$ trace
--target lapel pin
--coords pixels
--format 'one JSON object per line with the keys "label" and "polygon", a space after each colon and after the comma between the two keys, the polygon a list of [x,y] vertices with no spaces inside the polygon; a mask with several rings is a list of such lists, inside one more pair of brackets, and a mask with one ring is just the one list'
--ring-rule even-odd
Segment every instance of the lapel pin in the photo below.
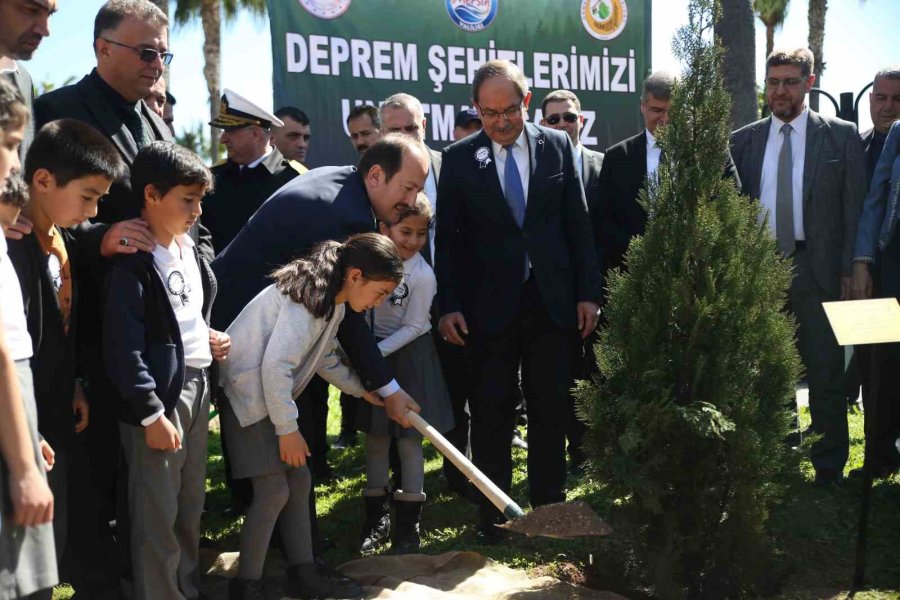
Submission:
{"label": "lapel pin", "polygon": [[491,161],[489,148],[483,146],[477,149],[475,153],[475,158],[478,163],[480,169],[485,169]]}

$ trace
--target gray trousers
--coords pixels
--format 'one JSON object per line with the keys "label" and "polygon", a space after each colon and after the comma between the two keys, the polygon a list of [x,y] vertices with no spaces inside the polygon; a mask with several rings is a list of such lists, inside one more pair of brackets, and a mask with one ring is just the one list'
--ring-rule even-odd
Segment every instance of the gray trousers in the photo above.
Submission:
{"label": "gray trousers", "polygon": [[809,404],[812,421],[812,430],[822,436],[810,449],[810,460],[817,471],[823,469],[842,471],[848,459],[849,440],[844,370],[844,350],[838,344],[821,303],[833,300],[817,283],[812,271],[807,250],[799,249],[794,257],[794,275],[790,291],[792,309],[798,323],[797,337],[799,353],[806,370],[809,387]]}
{"label": "gray trousers", "polygon": [[198,598],[198,560],[201,520],[205,496],[209,403],[208,377],[205,372],[189,368],[186,373],[184,386],[177,405],[169,418],[181,437],[181,449],[172,452],[149,449],[145,443],[143,427],[120,424],[121,436],[128,465],[128,501],[132,524],[131,543],[133,562],[135,600],[185,600]]}

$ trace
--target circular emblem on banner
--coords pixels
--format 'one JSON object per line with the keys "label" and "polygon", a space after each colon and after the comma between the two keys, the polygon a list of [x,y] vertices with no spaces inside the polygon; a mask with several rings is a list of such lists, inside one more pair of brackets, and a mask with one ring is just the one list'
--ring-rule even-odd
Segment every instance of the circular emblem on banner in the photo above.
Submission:
{"label": "circular emblem on banner", "polygon": [[446,9],[451,20],[460,28],[468,32],[475,32],[482,31],[490,25],[496,16],[499,0],[445,0]]}
{"label": "circular emblem on banner", "polygon": [[304,8],[311,14],[322,19],[334,19],[340,16],[346,12],[350,5],[352,0],[299,0],[300,5]]}
{"label": "circular emblem on banner", "polygon": [[581,17],[585,29],[595,38],[606,41],[614,39],[623,31],[627,21],[627,8],[625,0],[582,0]]}

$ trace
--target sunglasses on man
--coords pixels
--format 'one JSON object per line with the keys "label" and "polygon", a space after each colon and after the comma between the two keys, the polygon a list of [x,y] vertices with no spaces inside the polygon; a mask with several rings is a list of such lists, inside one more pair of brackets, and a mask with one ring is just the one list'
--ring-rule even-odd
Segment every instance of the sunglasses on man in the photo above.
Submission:
{"label": "sunglasses on man", "polygon": [[158,57],[161,61],[163,65],[168,66],[171,62],[174,56],[174,54],[170,52],[159,52],[153,49],[147,48],[140,48],[132,46],[108,39],[109,38],[102,38],[108,43],[130,49],[138,53],[140,60],[146,63],[153,63]]}
{"label": "sunglasses on man", "polygon": [[575,123],[578,119],[579,115],[572,113],[565,113],[561,115],[559,114],[553,114],[545,117],[546,122],[551,125],[556,125],[562,120],[570,124]]}

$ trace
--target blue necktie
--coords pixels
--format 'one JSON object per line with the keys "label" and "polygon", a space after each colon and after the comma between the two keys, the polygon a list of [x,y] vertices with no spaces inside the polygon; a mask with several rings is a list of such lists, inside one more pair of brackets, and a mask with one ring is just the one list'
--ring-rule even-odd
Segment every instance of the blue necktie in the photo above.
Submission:
{"label": "blue necktie", "polygon": [[514,144],[504,146],[507,152],[504,179],[506,199],[510,207],[514,219],[521,229],[524,224],[526,201],[525,195],[517,164],[513,152]]}
{"label": "blue necktie", "polygon": [[[520,228],[523,228],[525,216],[526,204],[526,200],[524,191],[517,164],[513,154],[514,145],[511,144],[504,147],[507,152],[504,177],[506,199],[510,207],[514,219]],[[527,255],[525,260],[523,281],[527,281],[530,276]]]}

